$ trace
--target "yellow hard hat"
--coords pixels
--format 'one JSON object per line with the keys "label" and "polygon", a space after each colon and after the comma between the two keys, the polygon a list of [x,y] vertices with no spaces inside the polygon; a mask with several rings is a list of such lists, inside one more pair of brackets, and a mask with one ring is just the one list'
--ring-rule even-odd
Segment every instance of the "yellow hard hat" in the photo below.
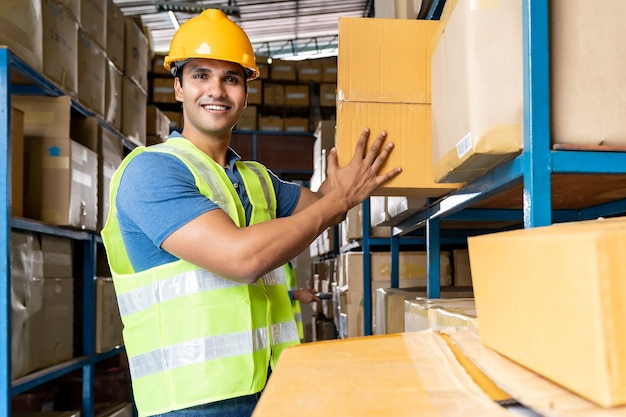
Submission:
{"label": "yellow hard hat", "polygon": [[256,78],[261,74],[256,64],[253,48],[247,35],[239,25],[229,19],[223,11],[216,9],[206,9],[199,15],[192,18],[181,25],[174,35],[170,45],[169,53],[164,60],[164,67],[175,75],[177,67],[174,63],[178,61],[183,61],[194,58],[205,58],[214,59],[236,63],[244,67],[247,71],[248,81]]}

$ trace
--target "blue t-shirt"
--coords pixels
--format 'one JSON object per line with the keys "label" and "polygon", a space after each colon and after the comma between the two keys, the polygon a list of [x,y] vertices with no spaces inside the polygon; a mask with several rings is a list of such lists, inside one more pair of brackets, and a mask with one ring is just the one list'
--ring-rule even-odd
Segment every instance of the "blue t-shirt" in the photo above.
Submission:
{"label": "blue t-shirt", "polygon": [[[161,248],[162,242],[173,232],[200,215],[220,207],[200,193],[195,184],[194,177],[186,166],[176,157],[168,154],[152,152],[145,152],[138,155],[129,163],[122,176],[116,200],[120,229],[132,266],[138,272],[179,259]],[[270,172],[277,198],[277,217],[289,216],[294,210],[300,197],[300,188],[299,184],[282,181],[274,174]],[[252,209],[241,177],[234,164],[240,157],[230,148],[227,156],[230,169],[224,169],[237,191],[244,207],[249,222]]]}

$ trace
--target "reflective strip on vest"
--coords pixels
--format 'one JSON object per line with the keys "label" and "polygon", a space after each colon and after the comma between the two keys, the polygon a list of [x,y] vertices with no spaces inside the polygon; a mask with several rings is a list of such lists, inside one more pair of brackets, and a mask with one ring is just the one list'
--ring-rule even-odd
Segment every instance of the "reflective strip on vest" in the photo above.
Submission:
{"label": "reflective strip on vest", "polygon": [[291,342],[299,339],[298,329],[295,321],[287,321],[289,322],[277,323],[272,325],[272,345],[278,345],[282,343]]}
{"label": "reflective strip on vest", "polygon": [[296,322],[302,322],[302,314],[297,312],[294,312],[294,315]]}
{"label": "reflective strip on vest", "polygon": [[180,297],[205,291],[247,285],[242,283],[224,278],[205,270],[195,270],[186,272],[166,279],[151,283],[131,291],[117,295],[120,313],[122,317],[147,309],[159,303],[164,302]]}
{"label": "reflective strip on vest", "polygon": [[222,358],[253,353],[255,351],[266,349],[268,344],[267,328],[260,328],[255,330],[203,338],[164,347],[161,349],[128,358],[133,378],[140,378],[161,372],[170,371],[185,366]]}
{"label": "reflective strip on vest", "polygon": [[[264,181],[260,181],[262,186],[265,199],[269,209],[270,213],[276,213],[276,208],[272,204],[272,196],[270,195],[270,191]],[[256,173],[259,178],[264,178],[264,175],[260,167],[256,163],[250,162],[243,162],[246,166]]]}
{"label": "reflective strip on vest", "polygon": [[262,277],[262,281],[264,285],[275,285],[280,284],[287,285],[286,280],[286,275],[282,266],[273,270],[266,274]]}

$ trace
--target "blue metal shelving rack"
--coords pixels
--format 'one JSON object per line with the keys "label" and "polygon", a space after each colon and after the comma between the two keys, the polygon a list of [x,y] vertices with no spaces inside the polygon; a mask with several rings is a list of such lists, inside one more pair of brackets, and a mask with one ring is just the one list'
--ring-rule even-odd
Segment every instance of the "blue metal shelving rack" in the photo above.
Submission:
{"label": "blue metal shelving rack", "polygon": [[[12,53],[5,47],[0,47],[0,188],[0,207],[5,207],[0,222],[0,416],[11,416],[11,401],[13,396],[37,387],[74,371],[82,370],[83,382],[83,401],[81,415],[90,417],[94,415],[93,384],[95,365],[99,362],[123,352],[123,347],[99,354],[95,354],[95,273],[96,245],[99,239],[96,232],[71,230],[10,217],[11,180],[10,175],[10,114],[11,104],[10,97],[12,93],[59,96],[65,93]],[[80,307],[82,324],[82,352],[72,360],[38,371],[15,380],[11,380],[11,311],[10,270],[10,234],[12,230],[28,231],[65,237],[73,240],[84,255],[82,262],[82,271],[76,271],[77,279],[81,279],[83,303]],[[27,86],[12,86],[10,77],[12,72],[16,72],[28,79],[32,83]],[[118,135],[127,149],[134,146],[99,118],[99,124]],[[90,110],[73,101],[74,109],[87,116],[95,116]]]}
{"label": "blue metal shelving rack", "polygon": [[[392,286],[398,283],[398,269],[399,241],[419,229],[425,229],[426,248],[428,255],[428,273],[427,294],[429,298],[438,298],[440,294],[439,273],[440,269],[438,253],[442,242],[441,220],[445,219],[452,220],[500,220],[521,221],[524,228],[544,226],[557,222],[591,219],[601,216],[620,215],[626,213],[626,200],[619,200],[584,209],[566,209],[554,210],[552,206],[552,174],[626,174],[626,152],[570,150],[551,150],[550,106],[549,29],[549,0],[523,0],[523,14],[524,138],[524,150],[520,155],[428,207],[423,211],[393,226],[391,241]],[[471,209],[472,205],[520,184],[523,184],[523,206],[521,210]],[[439,19],[446,0],[433,0],[426,19]],[[371,311],[370,298],[366,296],[364,300],[365,334],[371,334]],[[369,262],[364,263],[364,276],[370,277]],[[371,288],[366,278],[365,287],[366,295]],[[364,237],[363,251],[369,251]],[[364,226],[364,236],[370,230]]]}

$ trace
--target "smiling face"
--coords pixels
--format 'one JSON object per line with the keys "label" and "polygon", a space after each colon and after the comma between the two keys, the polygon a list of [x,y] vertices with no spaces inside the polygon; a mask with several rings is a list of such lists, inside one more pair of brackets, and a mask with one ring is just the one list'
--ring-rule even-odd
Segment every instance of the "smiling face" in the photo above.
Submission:
{"label": "smiling face", "polygon": [[177,100],[183,103],[184,123],[183,136],[193,141],[206,136],[217,138],[230,138],[230,134],[247,104],[246,78],[242,67],[235,63],[210,59],[192,59],[183,66],[182,84],[178,78],[175,79],[175,96]]}

